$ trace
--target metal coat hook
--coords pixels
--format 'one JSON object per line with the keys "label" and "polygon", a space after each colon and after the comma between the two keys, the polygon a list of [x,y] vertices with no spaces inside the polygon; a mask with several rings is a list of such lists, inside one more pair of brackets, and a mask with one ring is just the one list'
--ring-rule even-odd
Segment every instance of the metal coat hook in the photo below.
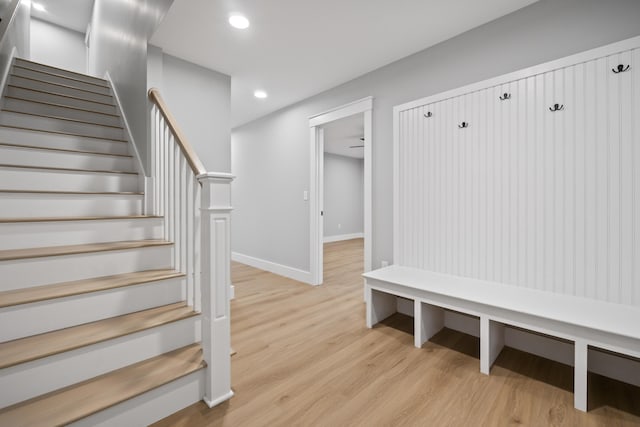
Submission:
{"label": "metal coat hook", "polygon": [[511,98],[511,94],[509,93],[504,93],[503,95],[498,98],[503,101],[506,100],[510,99]]}
{"label": "metal coat hook", "polygon": [[560,111],[564,109],[564,105],[561,105],[556,103],[554,106],[549,108],[549,110],[553,112],[558,111]]}
{"label": "metal coat hook", "polygon": [[623,64],[619,64],[617,67],[617,70],[613,68],[612,69],[613,73],[618,74],[622,72],[625,72],[630,69],[630,65],[627,65],[626,68]]}
{"label": "metal coat hook", "polygon": [[468,122],[462,122],[458,127],[462,129],[462,128],[466,128],[470,125],[469,124]]}
{"label": "metal coat hook", "polygon": [[432,115],[432,112],[428,111],[430,112],[428,112],[425,114],[423,114],[425,118],[429,118],[432,117],[433,113]]}

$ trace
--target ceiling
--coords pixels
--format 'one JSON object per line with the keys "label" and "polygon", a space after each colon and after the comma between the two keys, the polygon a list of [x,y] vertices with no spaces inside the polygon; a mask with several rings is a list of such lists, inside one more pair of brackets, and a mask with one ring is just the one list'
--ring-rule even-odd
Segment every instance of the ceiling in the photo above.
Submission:
{"label": "ceiling", "polygon": [[[150,42],[170,54],[232,76],[232,128],[343,83],[530,4],[538,0],[346,0],[272,0],[266,1],[244,0],[176,0]],[[94,0],[33,0],[47,7],[47,13],[32,11],[33,16],[84,33],[92,11]],[[251,26],[246,30],[236,30],[227,24],[229,14],[241,12],[251,20]],[[270,96],[266,99],[256,99],[252,93],[257,89],[264,89]]]}
{"label": "ceiling", "polygon": [[331,122],[323,126],[324,132],[324,152],[350,157],[364,159],[364,148],[352,148],[352,146],[359,146],[365,144],[360,139],[364,134],[364,119],[363,114],[359,113],[348,117]]}
{"label": "ceiling", "polygon": [[[151,41],[167,53],[232,76],[232,127],[242,124],[345,82],[532,3],[537,0],[321,0],[176,0]],[[228,15],[239,11],[249,18],[251,25],[247,30],[237,30],[227,24]],[[255,89],[264,89],[270,96],[262,100],[253,97]]]}
{"label": "ceiling", "polygon": [[33,0],[32,4],[39,3],[45,6],[46,12],[40,12],[33,8],[31,13],[33,17],[65,27],[84,34],[86,31],[87,26],[90,21],[93,8],[94,0]]}

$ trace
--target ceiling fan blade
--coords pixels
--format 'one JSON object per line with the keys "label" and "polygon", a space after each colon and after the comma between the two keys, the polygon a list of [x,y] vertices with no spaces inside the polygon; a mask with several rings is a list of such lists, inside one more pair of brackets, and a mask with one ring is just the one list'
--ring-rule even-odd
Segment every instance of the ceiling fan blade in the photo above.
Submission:
{"label": "ceiling fan blade", "polygon": [[349,148],[364,148],[364,145],[352,145],[354,146],[350,146]]}

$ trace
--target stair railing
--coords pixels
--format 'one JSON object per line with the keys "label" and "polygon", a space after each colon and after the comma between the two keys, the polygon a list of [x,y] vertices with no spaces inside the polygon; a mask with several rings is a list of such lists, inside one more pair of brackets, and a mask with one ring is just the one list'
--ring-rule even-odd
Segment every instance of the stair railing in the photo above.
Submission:
{"label": "stair railing", "polygon": [[230,331],[229,310],[230,272],[230,185],[233,178],[229,173],[208,173],[199,158],[180,129],[157,89],[151,88],[148,93],[151,104],[151,174],[145,195],[148,199],[145,204],[150,213],[164,217],[164,235],[167,240],[174,242],[173,257],[173,267],[186,275],[186,285],[183,295],[189,306],[202,315],[202,330],[195,335],[201,335],[204,358],[208,365],[205,383],[205,402],[211,407],[233,396],[230,385]]}

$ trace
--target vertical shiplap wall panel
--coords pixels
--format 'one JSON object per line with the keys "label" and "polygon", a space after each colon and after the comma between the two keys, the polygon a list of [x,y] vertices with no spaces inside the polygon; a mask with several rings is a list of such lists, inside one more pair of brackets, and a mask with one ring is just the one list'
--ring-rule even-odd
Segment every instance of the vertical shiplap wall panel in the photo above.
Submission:
{"label": "vertical shiplap wall panel", "polygon": [[[636,49],[507,82],[399,112],[399,235],[400,250],[396,262],[402,265],[554,292],[640,306],[640,84],[640,52]],[[615,74],[618,64],[631,65],[629,72]],[[563,107],[560,111],[550,111],[556,103]]]}

